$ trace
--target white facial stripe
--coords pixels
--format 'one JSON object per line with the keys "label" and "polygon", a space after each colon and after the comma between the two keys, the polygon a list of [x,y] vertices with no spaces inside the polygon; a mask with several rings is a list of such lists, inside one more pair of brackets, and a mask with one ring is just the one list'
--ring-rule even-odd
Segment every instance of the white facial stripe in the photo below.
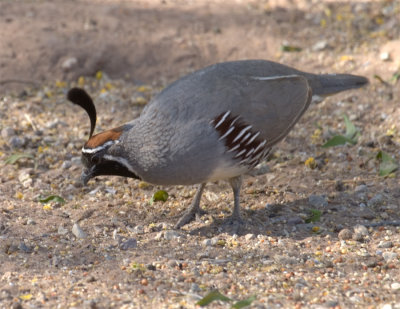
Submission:
{"label": "white facial stripe", "polygon": [[83,147],[82,150],[83,153],[87,153],[90,154],[95,153],[99,151],[103,150],[114,144],[118,142],[117,140],[111,140],[113,141],[108,141],[100,146],[93,148],[87,148]]}
{"label": "white facial stripe", "polygon": [[103,156],[106,160],[115,161],[126,167],[128,170],[134,174],[136,174],[136,173],[132,167],[127,160],[123,158],[110,155],[107,155],[107,154]]}
{"label": "white facial stripe", "polygon": [[298,75],[292,74],[294,75],[286,75],[276,76],[260,77],[255,76],[251,77],[252,79],[257,80],[272,80],[286,78],[292,78],[300,76]]}

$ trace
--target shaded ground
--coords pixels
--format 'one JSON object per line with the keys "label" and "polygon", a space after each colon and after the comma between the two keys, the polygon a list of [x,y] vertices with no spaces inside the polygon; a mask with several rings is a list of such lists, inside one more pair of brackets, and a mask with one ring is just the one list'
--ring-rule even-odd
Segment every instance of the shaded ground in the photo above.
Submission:
{"label": "shaded ground", "polygon": [[[202,1],[127,2],[109,1],[1,1],[0,6],[0,124],[1,132],[0,157],[3,161],[15,152],[33,155],[34,159],[21,159],[15,164],[0,164],[0,307],[49,307],[193,308],[197,299],[214,288],[237,300],[256,294],[255,308],[351,308],[400,307],[400,229],[389,224],[373,227],[376,222],[400,220],[400,189],[398,171],[385,178],[378,175],[380,165],[375,154],[385,151],[399,163],[400,84],[394,78],[399,71],[399,2],[310,2],[254,1],[250,2]],[[371,85],[365,89],[343,93],[312,106],[292,132],[275,150],[268,163],[270,171],[264,175],[246,177],[240,199],[247,225],[239,235],[230,235],[222,226],[231,211],[232,193],[224,181],[208,185],[201,203],[209,213],[180,231],[173,231],[172,226],[190,203],[195,187],[163,187],[170,195],[166,203],[149,203],[151,196],[161,188],[133,180],[117,178],[98,178],[83,189],[77,181],[81,170],[79,155],[89,129],[87,115],[65,101],[65,92],[73,85],[84,86],[94,97],[98,110],[98,130],[116,126],[135,117],[160,87],[186,73],[214,62],[244,58],[261,58],[274,60],[312,72],[350,72],[365,75],[371,79]],[[321,148],[332,132],[344,132],[344,112],[361,131],[357,145]],[[40,203],[37,198],[52,194],[61,195],[67,203]],[[71,231],[76,220],[88,237],[79,240]],[[321,213],[320,221],[306,223],[313,209]],[[298,52],[282,52],[282,44],[303,48]],[[316,159],[317,167],[313,170],[304,164],[309,157]],[[125,249],[131,239],[137,239],[137,248]],[[11,80],[34,82],[35,86],[11,82]]]}

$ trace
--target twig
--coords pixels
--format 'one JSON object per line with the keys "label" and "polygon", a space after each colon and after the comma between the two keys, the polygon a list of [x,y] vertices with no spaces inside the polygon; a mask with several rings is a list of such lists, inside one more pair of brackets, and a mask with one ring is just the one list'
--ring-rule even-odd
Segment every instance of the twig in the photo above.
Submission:
{"label": "twig", "polygon": [[385,221],[376,222],[364,224],[363,225],[367,227],[379,227],[388,225],[389,226],[400,226],[400,220],[396,220],[392,221],[385,220]]}
{"label": "twig", "polygon": [[[357,179],[358,180],[352,179],[339,180],[343,183],[355,183],[363,181],[363,182],[374,181],[378,179],[380,179],[382,178],[377,176],[373,178]],[[321,180],[321,182],[326,183],[334,183],[338,180]]]}
{"label": "twig", "polygon": [[31,80],[25,80],[13,79],[9,79],[7,80],[0,80],[0,85],[3,85],[9,83],[15,83],[30,84],[36,86],[37,86],[40,84],[36,82]]}

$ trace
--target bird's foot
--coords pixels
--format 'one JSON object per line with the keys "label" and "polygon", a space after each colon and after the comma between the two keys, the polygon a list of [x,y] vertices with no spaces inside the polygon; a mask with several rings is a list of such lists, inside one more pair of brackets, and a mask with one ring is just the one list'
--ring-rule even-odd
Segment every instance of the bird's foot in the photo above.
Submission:
{"label": "bird's foot", "polygon": [[199,218],[203,215],[207,213],[206,211],[199,207],[196,209],[189,209],[178,221],[175,226],[175,229],[179,229],[183,226],[189,223],[194,220],[199,220]]}
{"label": "bird's foot", "polygon": [[233,215],[229,217],[222,226],[227,232],[229,234],[235,234],[239,235],[239,234],[246,224],[244,220],[239,216],[238,216]]}

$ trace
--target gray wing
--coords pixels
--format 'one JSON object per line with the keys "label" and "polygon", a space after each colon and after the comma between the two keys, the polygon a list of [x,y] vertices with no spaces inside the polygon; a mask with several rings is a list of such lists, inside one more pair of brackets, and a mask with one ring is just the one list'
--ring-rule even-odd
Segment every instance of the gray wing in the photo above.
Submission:
{"label": "gray wing", "polygon": [[301,72],[273,62],[263,61],[246,61],[217,64],[196,72],[177,81],[166,88],[147,106],[141,115],[144,119],[148,117],[161,123],[175,124],[177,128],[182,127],[189,128],[188,124],[202,122],[209,123],[222,113],[230,111],[232,115],[241,116],[241,121],[252,126],[254,130],[259,131],[261,137],[267,141],[267,147],[271,146],[283,138],[290,130],[309,106],[311,99],[311,91],[306,77],[302,76]]}

